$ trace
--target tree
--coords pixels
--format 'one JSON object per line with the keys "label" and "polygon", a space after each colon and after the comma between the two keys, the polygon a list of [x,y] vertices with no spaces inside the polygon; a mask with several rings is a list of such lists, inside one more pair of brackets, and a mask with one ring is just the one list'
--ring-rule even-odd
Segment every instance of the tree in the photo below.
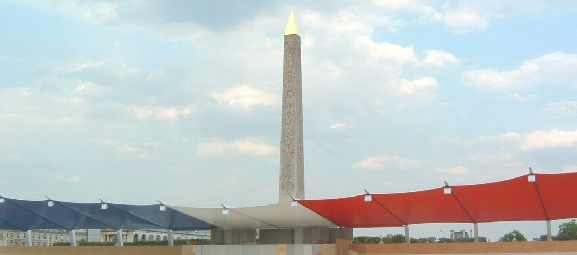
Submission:
{"label": "tree", "polygon": [[427,237],[425,238],[411,238],[411,243],[434,243],[438,240],[437,239],[436,237]]}
{"label": "tree", "polygon": [[390,234],[382,238],[383,243],[404,243],[405,241],[405,236],[401,234],[391,235]]}
{"label": "tree", "polygon": [[559,230],[557,238],[559,240],[577,240],[577,224],[575,220],[571,220],[571,221],[564,223],[559,226]]}
{"label": "tree", "polygon": [[354,237],[353,239],[353,243],[364,244],[378,244],[381,240],[381,238],[379,237],[361,236],[357,237]]}
{"label": "tree", "polygon": [[515,230],[511,232],[506,234],[502,237],[501,237],[500,241],[503,242],[522,241],[527,241],[527,240],[523,234],[517,230]]}

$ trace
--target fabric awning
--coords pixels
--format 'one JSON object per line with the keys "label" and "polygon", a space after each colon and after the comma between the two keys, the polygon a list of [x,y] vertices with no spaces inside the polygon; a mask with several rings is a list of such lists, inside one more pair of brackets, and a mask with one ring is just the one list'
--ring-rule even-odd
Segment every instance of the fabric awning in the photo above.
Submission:
{"label": "fabric awning", "polygon": [[347,227],[393,227],[411,224],[434,223],[473,223],[507,221],[523,221],[564,219],[577,217],[577,204],[571,202],[577,191],[577,173],[564,173],[562,174],[544,174],[526,175],[500,182],[474,185],[453,186],[422,191],[405,193],[385,194],[370,194],[372,199],[365,200],[365,195],[344,198],[317,200],[299,200],[301,204],[340,226]]}
{"label": "fabric awning", "polygon": [[106,203],[104,210],[101,203],[74,203],[49,200],[41,201],[31,201],[2,198],[0,202],[0,229],[26,230],[39,229],[104,229],[108,228],[117,229],[160,229],[183,230],[196,230],[211,229],[213,226],[203,221],[163,205],[133,205]]}
{"label": "fabric awning", "polygon": [[294,207],[287,203],[286,205],[282,204],[278,204],[263,206],[236,208],[228,208],[228,214],[223,213],[224,208],[202,208],[180,207],[174,207],[178,210],[189,215],[200,219],[211,224],[224,229],[254,229],[258,228],[263,229],[291,228],[300,227],[336,227],[336,225],[312,211],[300,205]]}

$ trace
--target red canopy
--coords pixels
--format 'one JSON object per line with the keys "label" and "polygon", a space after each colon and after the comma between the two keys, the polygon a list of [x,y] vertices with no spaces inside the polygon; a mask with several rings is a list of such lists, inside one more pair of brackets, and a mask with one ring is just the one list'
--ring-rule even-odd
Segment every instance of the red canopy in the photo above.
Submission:
{"label": "red canopy", "polygon": [[371,201],[365,201],[365,195],[344,198],[320,200],[300,200],[299,203],[338,225],[344,227],[390,227],[426,223],[472,223],[506,221],[551,220],[577,217],[577,205],[574,201],[574,197],[577,192],[577,173],[565,173],[563,174],[536,174],[531,177],[527,175],[504,181],[477,185],[452,186],[448,189],[440,188],[416,192],[387,194],[371,194]]}

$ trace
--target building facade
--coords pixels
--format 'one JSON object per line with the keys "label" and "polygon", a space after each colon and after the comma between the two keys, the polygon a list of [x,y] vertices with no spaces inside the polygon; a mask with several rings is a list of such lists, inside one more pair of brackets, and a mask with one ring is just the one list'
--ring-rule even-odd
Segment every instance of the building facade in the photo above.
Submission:
{"label": "building facade", "polygon": [[472,234],[465,230],[455,231],[456,230],[451,230],[450,233],[450,240],[457,241],[459,241],[471,239],[472,235]]}
{"label": "building facade", "polygon": [[[32,246],[52,246],[57,243],[69,242],[69,236],[67,231],[57,230],[36,230],[32,232]],[[22,231],[10,230],[0,230],[0,246],[25,246],[27,241],[26,232]]]}
{"label": "building facade", "polygon": [[[164,230],[123,230],[123,241],[126,243],[141,242],[145,242],[168,241],[168,231]],[[90,242],[102,242],[106,243],[115,242],[118,240],[118,234],[116,230],[108,229],[102,230],[89,230],[92,232],[91,236],[97,237],[97,239],[91,238]],[[205,239],[209,239],[209,231],[183,231],[181,232],[173,232],[174,240],[188,240]]]}
{"label": "building facade", "polygon": [[[68,231],[60,230],[34,230],[32,233],[32,246],[53,246],[57,244],[70,243],[70,235]],[[89,242],[96,243],[114,243],[118,240],[116,230],[105,230],[92,229],[88,230],[75,230],[77,243]],[[168,241],[168,233],[164,230],[125,230],[123,233],[124,242],[128,243],[139,242]],[[7,230],[0,230],[0,246],[25,246],[27,239],[25,231]],[[174,240],[186,240],[209,239],[209,231],[183,231],[181,232],[173,232]]]}

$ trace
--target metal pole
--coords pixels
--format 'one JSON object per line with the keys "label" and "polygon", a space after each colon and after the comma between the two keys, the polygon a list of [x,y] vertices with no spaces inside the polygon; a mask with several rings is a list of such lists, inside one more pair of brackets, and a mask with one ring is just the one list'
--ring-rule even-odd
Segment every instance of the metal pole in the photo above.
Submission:
{"label": "metal pole", "polygon": [[547,241],[552,241],[552,235],[551,220],[548,220],[546,221],[547,225]]}
{"label": "metal pole", "polygon": [[26,246],[28,247],[32,247],[32,230],[27,230],[26,233]]}
{"label": "metal pole", "polygon": [[407,244],[410,244],[411,242],[409,227],[408,223],[406,226],[405,224],[405,239],[407,240],[405,240]]}
{"label": "metal pole", "polygon": [[117,232],[117,246],[121,247],[124,246],[123,233],[123,229],[118,229]]}
{"label": "metal pole", "polygon": [[170,246],[174,246],[174,234],[173,230],[168,230],[168,245]]}
{"label": "metal pole", "polygon": [[474,242],[479,242],[479,236],[478,223],[474,223]]}
{"label": "metal pole", "polygon": [[70,245],[72,247],[76,247],[77,245],[76,233],[73,229],[69,231]]}

